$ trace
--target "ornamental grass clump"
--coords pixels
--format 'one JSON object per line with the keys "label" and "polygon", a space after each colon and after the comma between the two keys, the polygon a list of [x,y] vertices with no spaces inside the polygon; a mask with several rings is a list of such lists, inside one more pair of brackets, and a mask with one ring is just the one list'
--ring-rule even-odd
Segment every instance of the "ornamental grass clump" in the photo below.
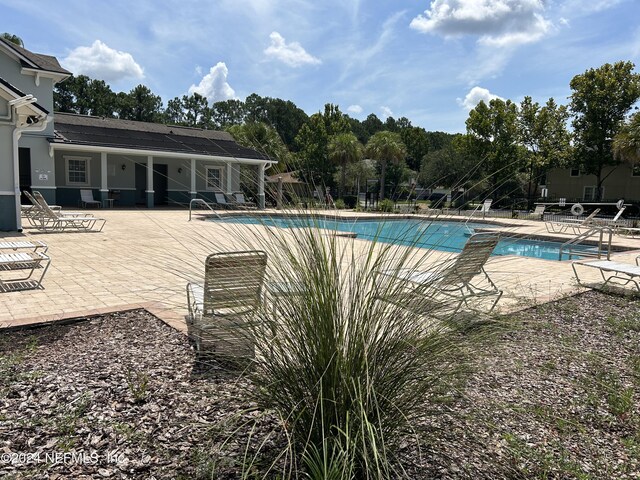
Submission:
{"label": "ornamental grass clump", "polygon": [[317,219],[307,227],[278,229],[261,226],[233,228],[233,234],[242,239],[243,249],[261,249],[268,253],[267,283],[287,286],[286,293],[275,296],[246,324],[248,336],[256,345],[255,363],[248,371],[255,386],[258,405],[278,412],[290,440],[291,457],[296,465],[287,471],[305,472],[310,478],[397,478],[403,475],[401,462],[397,454],[400,441],[411,435],[413,419],[426,414],[431,397],[445,390],[464,364],[461,359],[466,350],[465,337],[442,321],[429,320],[428,312],[442,307],[428,286],[415,291],[407,298],[405,282],[387,274],[404,269],[424,269],[424,263],[432,251],[381,243],[375,238],[369,242],[340,237],[334,232],[322,229]]}

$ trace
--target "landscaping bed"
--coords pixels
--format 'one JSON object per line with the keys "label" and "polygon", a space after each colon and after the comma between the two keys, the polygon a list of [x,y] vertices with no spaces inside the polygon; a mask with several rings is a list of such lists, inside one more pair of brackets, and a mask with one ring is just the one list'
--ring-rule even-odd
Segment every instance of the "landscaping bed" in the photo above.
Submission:
{"label": "landscaping bed", "polygon": [[[250,403],[250,382],[194,362],[194,355],[186,338],[143,310],[95,317],[75,324],[0,332],[0,478],[239,478],[243,467],[261,477],[287,447],[279,419]],[[425,402],[425,414],[400,448],[399,456],[409,478],[481,479],[508,478],[640,478],[640,301],[591,292],[530,309],[509,317],[474,364],[472,370],[452,388]],[[279,472],[273,470],[264,476],[274,479]]]}

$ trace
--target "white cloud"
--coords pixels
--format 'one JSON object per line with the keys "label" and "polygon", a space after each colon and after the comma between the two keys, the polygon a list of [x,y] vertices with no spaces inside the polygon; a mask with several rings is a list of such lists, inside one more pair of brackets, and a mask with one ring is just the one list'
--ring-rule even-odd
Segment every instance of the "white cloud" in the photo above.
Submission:
{"label": "white cloud", "polygon": [[99,40],[95,40],[93,44],[89,47],[81,46],[74,49],[70,53],[62,62],[64,66],[75,74],[84,74],[97,79],[101,79],[110,82],[132,77],[140,79],[144,77],[144,73],[142,68],[133,58],[131,54],[113,49],[109,47]]}
{"label": "white cloud", "polygon": [[383,119],[385,119],[389,117],[393,117],[393,113],[391,109],[387,106],[381,106],[381,111]]}
{"label": "white cloud", "polygon": [[363,110],[363,109],[360,105],[354,104],[356,105],[349,105],[347,108],[347,112],[355,114],[360,114]]}
{"label": "white cloud", "polygon": [[224,62],[218,62],[215,66],[211,67],[209,73],[204,76],[198,85],[192,85],[189,89],[189,94],[197,93],[207,98],[211,102],[222,101],[235,98],[235,90],[227,83],[228,69]]}
{"label": "white cloud", "polygon": [[490,46],[513,46],[536,41],[548,33],[551,27],[551,22],[544,18],[544,0],[433,0],[430,5],[430,9],[425,11],[424,15],[419,15],[411,21],[410,27],[420,32],[438,34],[448,37],[468,35],[479,36],[478,43]]}
{"label": "white cloud", "polygon": [[464,99],[457,98],[458,104],[469,110],[473,109],[481,100],[488,104],[492,99],[503,99],[497,95],[493,94],[487,89],[477,86],[475,86],[468,92]]}
{"label": "white cloud", "polygon": [[312,65],[321,63],[321,60],[309,54],[299,43],[295,42],[287,43],[282,35],[275,31],[270,34],[271,45],[263,51],[267,56],[278,60],[292,67],[298,67],[307,64]]}

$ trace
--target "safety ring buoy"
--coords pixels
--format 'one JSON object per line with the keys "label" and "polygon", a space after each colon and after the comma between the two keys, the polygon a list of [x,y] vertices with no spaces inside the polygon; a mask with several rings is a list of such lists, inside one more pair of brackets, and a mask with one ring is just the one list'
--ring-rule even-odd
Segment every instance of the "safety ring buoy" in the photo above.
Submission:
{"label": "safety ring buoy", "polygon": [[584,213],[584,209],[582,205],[578,203],[577,203],[573,205],[571,209],[571,213],[575,216],[579,216],[583,214]]}
{"label": "safety ring buoy", "polygon": [[623,208],[624,206],[624,199],[620,199],[616,204],[616,206],[618,209],[619,210]]}

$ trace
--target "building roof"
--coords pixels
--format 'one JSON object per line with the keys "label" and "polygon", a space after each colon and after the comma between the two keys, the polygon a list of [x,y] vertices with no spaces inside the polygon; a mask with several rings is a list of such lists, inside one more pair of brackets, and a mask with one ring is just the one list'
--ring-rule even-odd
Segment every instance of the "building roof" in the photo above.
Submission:
{"label": "building roof", "polygon": [[7,47],[14,52],[19,59],[22,66],[28,68],[67,75],[71,75],[72,73],[62,67],[59,63],[57,59],[53,56],[35,53],[28,50],[5,39],[0,37],[1,45]]}
{"label": "building roof", "polygon": [[54,144],[88,145],[111,148],[122,148],[145,151],[159,151],[186,154],[239,158],[257,159],[271,161],[269,157],[252,149],[237,144],[231,135],[225,132],[126,120],[62,113],[55,113],[54,120],[55,136],[48,141]]}
{"label": "building roof", "polygon": [[[8,82],[1,77],[0,78],[0,89],[1,89],[7,92],[14,98],[19,98],[23,97],[27,95],[19,89]],[[40,111],[39,113],[46,115],[48,115],[50,112],[36,102],[30,104],[31,107]]]}

